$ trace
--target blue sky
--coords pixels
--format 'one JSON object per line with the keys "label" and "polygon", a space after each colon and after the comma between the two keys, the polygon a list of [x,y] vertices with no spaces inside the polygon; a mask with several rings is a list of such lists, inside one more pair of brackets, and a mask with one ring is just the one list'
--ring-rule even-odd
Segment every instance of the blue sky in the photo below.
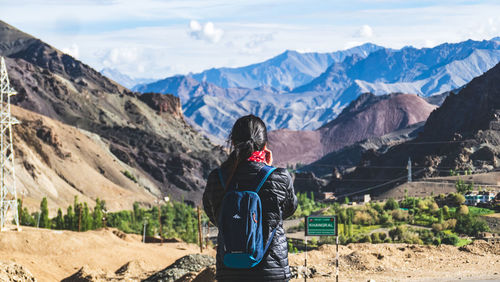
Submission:
{"label": "blue sky", "polygon": [[134,77],[160,78],[172,75],[199,71],[213,67],[235,67],[263,61],[289,49],[305,52],[328,52],[344,49],[368,42],[394,48],[410,45],[417,47],[430,47],[446,42],[457,42],[469,39],[480,40],[500,36],[500,1],[494,0],[463,1],[361,0],[338,1],[316,0],[305,1],[281,0],[268,1],[208,0],[167,1],[153,0],[130,1],[126,0],[48,0],[42,1],[16,0],[0,0],[0,19],[55,46],[99,70],[105,67],[115,68],[124,73]]}

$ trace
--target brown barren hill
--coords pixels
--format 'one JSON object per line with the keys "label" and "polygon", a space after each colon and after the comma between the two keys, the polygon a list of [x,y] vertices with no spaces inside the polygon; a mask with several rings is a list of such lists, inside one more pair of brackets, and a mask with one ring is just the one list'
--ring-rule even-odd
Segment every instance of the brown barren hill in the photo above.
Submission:
{"label": "brown barren hill", "polygon": [[425,121],[430,114],[436,107],[417,95],[395,93],[387,95],[377,96],[370,93],[365,93],[349,104],[336,119],[326,124],[315,131],[297,131],[281,130],[269,132],[270,147],[275,153],[275,159],[278,164],[283,165],[297,163],[309,163],[316,160],[329,153],[370,137],[378,137],[394,131],[402,129],[419,122]]}
{"label": "brown barren hill", "polygon": [[[139,171],[121,161],[109,151],[108,143],[97,135],[90,132],[66,125],[60,122],[13,105],[12,113],[21,123],[13,127],[15,147],[17,186],[18,197],[23,198],[23,205],[35,210],[39,208],[40,201],[43,197],[47,197],[52,214],[60,207],[66,207],[73,203],[74,196],[78,196],[80,200],[88,202],[92,207],[96,197],[105,200],[110,210],[130,209],[134,201],[143,202],[154,202],[155,196],[144,189],[144,186],[150,185],[145,175]],[[124,175],[125,170],[129,172],[139,181],[137,183]]]}

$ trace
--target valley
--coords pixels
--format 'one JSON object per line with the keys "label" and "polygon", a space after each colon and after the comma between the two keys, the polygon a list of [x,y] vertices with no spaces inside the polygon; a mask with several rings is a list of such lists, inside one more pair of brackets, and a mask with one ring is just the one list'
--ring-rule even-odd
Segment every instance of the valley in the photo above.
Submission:
{"label": "valley", "polygon": [[[240,67],[219,67],[154,79],[143,76],[144,66],[137,66],[137,77],[120,73],[119,60],[135,59],[135,54],[109,59],[100,72],[73,55],[0,20],[0,54],[5,60],[10,84],[18,93],[11,97],[11,113],[20,123],[13,126],[14,162],[21,231],[15,232],[11,216],[7,219],[8,229],[0,233],[0,280],[16,280],[15,275],[21,275],[27,281],[112,281],[213,281],[216,233],[203,210],[202,198],[209,173],[226,161],[231,149],[227,140],[235,119],[251,113],[262,118],[268,129],[268,146],[273,154],[273,165],[286,168],[291,175],[299,205],[295,214],[284,222],[293,281],[302,281],[305,271],[313,281],[332,281],[334,277],[334,237],[309,238],[308,269],[304,268],[304,218],[311,215],[337,215],[341,281],[381,280],[414,281],[500,279],[499,219],[500,209],[500,38],[460,41],[419,48],[410,46],[395,49],[367,42],[342,50],[327,52],[307,52],[288,50],[260,62]],[[192,31],[183,35],[210,44],[216,43]],[[218,33],[207,23],[200,32]],[[193,243],[206,241],[203,251]]]}

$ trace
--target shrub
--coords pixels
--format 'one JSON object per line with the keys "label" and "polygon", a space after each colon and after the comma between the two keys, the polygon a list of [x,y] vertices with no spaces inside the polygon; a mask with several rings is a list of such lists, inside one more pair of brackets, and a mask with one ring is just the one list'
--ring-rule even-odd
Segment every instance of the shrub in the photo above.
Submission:
{"label": "shrub", "polygon": [[446,205],[444,205],[443,208],[443,214],[445,217],[449,217],[450,216],[449,207]]}
{"label": "shrub", "polygon": [[439,232],[444,230],[443,225],[444,224],[439,223],[435,223],[433,224],[432,225],[432,230],[436,232]]}
{"label": "shrub", "polygon": [[467,206],[465,205],[461,205],[457,212],[458,215],[467,215],[469,212],[469,210]]}
{"label": "shrub", "polygon": [[384,209],[387,210],[394,210],[399,208],[398,202],[392,198],[389,198],[386,202],[384,206]]}
{"label": "shrub", "polygon": [[379,235],[381,241],[384,241],[388,238],[386,233],[384,232],[380,232]]}
{"label": "shrub", "polygon": [[458,216],[458,217],[456,221],[455,231],[460,234],[465,234],[471,236],[477,236],[480,232],[489,231],[489,228],[485,221],[477,218],[469,214],[465,215]]}
{"label": "shrub", "polygon": [[431,202],[430,208],[431,212],[436,213],[438,210],[439,212],[439,205],[438,207],[437,203],[433,202],[432,204]]}
{"label": "shrub", "polygon": [[403,239],[403,235],[406,231],[406,227],[404,226],[398,226],[395,228],[390,230],[389,233],[390,238],[391,236],[392,241],[402,240]]}
{"label": "shrub", "polygon": [[441,243],[444,244],[453,245],[457,245],[459,242],[459,237],[454,234],[450,234],[452,235],[446,235],[443,239],[442,237]]}
{"label": "shrub", "polygon": [[437,245],[437,246],[441,244],[441,239],[439,237],[435,237],[437,238],[434,238],[433,243],[433,245]]}
{"label": "shrub", "polygon": [[371,236],[371,242],[374,243],[380,243],[383,241],[381,241],[379,233],[372,233]]}
{"label": "shrub", "polygon": [[364,235],[357,241],[360,243],[372,243],[371,237],[368,235]]}
{"label": "shrub", "polygon": [[373,222],[373,220],[372,216],[368,213],[364,211],[356,211],[353,221],[353,223],[357,224],[368,225],[372,224]]}
{"label": "shrub", "polygon": [[408,218],[408,212],[403,210],[397,209],[395,210],[393,210],[391,214],[393,219],[397,220],[398,221],[406,221]]}
{"label": "shrub", "polygon": [[462,195],[458,193],[453,193],[451,197],[452,197],[452,202],[455,206],[459,206],[463,204],[464,202],[465,204],[465,197]]}
{"label": "shrub", "polygon": [[122,171],[122,173],[128,178],[134,182],[137,183],[137,179],[136,178],[133,174],[126,170]]}
{"label": "shrub", "polygon": [[384,211],[383,207],[380,204],[376,203],[374,204],[372,204],[372,208],[378,212],[380,214],[382,214]]}

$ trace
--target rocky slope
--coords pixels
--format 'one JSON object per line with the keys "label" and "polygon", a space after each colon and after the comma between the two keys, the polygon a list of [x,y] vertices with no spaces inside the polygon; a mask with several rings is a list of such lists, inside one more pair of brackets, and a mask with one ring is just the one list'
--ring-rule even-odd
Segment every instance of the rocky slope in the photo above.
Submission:
{"label": "rocky slope", "polygon": [[358,166],[364,154],[381,154],[386,152],[393,146],[414,139],[423,129],[424,121],[417,123],[413,124],[406,128],[389,133],[379,137],[371,137],[330,153],[324,156],[320,159],[314,162],[300,168],[300,171],[307,172],[313,172],[316,176],[324,178],[330,175],[337,178]]}
{"label": "rocky slope", "polygon": [[362,95],[343,110],[337,118],[315,131],[297,131],[281,130],[269,132],[270,147],[275,154],[276,162],[283,165],[288,164],[312,162],[331,152],[335,151],[370,137],[379,137],[394,131],[400,130],[412,125],[426,120],[429,115],[436,107],[428,103],[423,99],[415,95],[401,94],[394,94],[378,96],[368,93]]}
{"label": "rocky slope", "polygon": [[[55,213],[58,207],[66,207],[73,204],[74,196],[78,196],[81,201],[88,202],[92,207],[96,197],[105,200],[109,210],[129,209],[135,201],[146,203],[154,202],[155,196],[144,187],[156,187],[149,179],[147,174],[119,160],[109,149],[109,142],[96,134],[64,124],[60,122],[24,109],[13,106],[12,113],[21,123],[13,128],[15,147],[17,187],[18,197],[23,199],[23,204],[30,209],[39,207],[41,198],[47,197],[49,204],[50,212]],[[123,175],[126,170],[136,178],[137,183]]]}
{"label": "rocky slope", "polygon": [[[122,162],[135,169],[147,179],[148,185],[142,188],[158,197],[169,194],[180,199],[182,195],[195,202],[199,201],[208,171],[217,165],[223,155],[222,151],[213,147],[210,142],[199,134],[184,121],[179,99],[169,95],[152,94],[142,95],[132,92],[110,80],[88,66],[43,42],[24,33],[0,21],[0,55],[6,56],[11,83],[18,93],[13,100],[14,104],[86,131],[96,134],[105,141],[107,149]],[[29,189],[35,190],[36,186]]]}
{"label": "rocky slope", "polygon": [[[450,94],[439,108],[430,115],[423,130],[416,139],[391,148],[386,154],[365,156],[363,163],[353,173],[346,175],[343,179],[371,179],[372,183],[361,183],[354,181],[332,181],[328,188],[332,190],[336,190],[339,195],[364,190],[377,194],[406,181],[406,164],[409,157],[411,157],[414,169],[412,177],[417,178],[449,174],[449,170],[471,170],[475,172],[486,172],[500,167],[500,64],[480,76],[474,79],[469,83],[457,94]],[[381,179],[393,179],[385,183]],[[376,188],[366,190],[372,187]]]}

